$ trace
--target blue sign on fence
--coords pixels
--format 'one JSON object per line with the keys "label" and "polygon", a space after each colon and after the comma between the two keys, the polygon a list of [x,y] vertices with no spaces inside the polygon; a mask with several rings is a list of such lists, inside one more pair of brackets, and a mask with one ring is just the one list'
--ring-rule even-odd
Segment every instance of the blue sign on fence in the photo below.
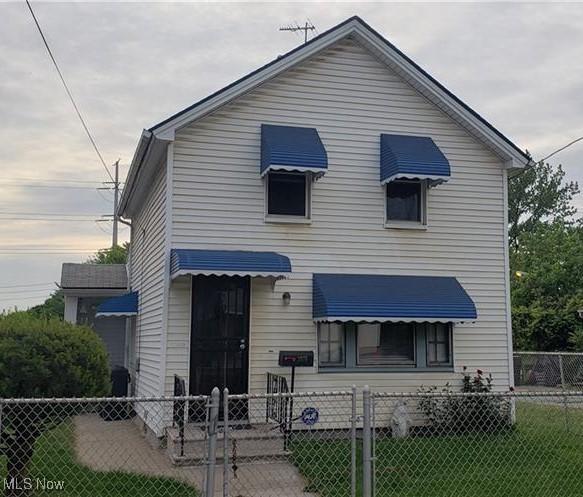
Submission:
{"label": "blue sign on fence", "polygon": [[313,407],[307,407],[302,411],[301,415],[301,419],[304,424],[311,426],[317,423],[319,419],[319,413],[317,409]]}

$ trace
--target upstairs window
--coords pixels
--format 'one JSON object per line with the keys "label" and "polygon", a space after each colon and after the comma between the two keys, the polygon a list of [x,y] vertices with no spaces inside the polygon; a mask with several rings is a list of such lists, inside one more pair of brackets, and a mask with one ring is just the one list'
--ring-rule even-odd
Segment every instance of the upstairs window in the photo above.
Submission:
{"label": "upstairs window", "polygon": [[266,212],[267,218],[285,220],[286,218],[307,220],[310,216],[310,192],[311,180],[308,174],[304,173],[284,172],[268,172],[266,182],[266,197],[267,201]]}
{"label": "upstairs window", "polygon": [[421,180],[394,180],[386,184],[386,224],[411,224],[426,225],[426,183]]}

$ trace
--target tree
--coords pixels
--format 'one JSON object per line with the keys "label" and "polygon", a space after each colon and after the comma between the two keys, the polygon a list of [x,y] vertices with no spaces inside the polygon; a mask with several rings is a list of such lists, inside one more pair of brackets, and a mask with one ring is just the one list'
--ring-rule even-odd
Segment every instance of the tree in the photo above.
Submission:
{"label": "tree", "polygon": [[64,319],[64,296],[62,290],[56,290],[41,304],[34,306],[27,311],[37,317],[48,319],[53,318]]}
{"label": "tree", "polygon": [[94,255],[87,260],[87,263],[96,264],[126,264],[129,250],[129,243],[126,242],[122,245],[115,245],[115,246],[98,250]]}
{"label": "tree", "polygon": [[564,350],[578,346],[578,330],[583,327],[577,311],[583,307],[583,226],[556,223],[540,223],[530,231],[521,233],[518,239],[518,248],[511,251],[511,267],[520,272],[520,277],[513,273],[511,281],[513,316],[514,344],[517,349],[544,350]]}
{"label": "tree", "polygon": [[578,183],[566,182],[563,167],[541,162],[535,166],[528,168],[509,180],[509,237],[514,347],[523,350],[563,350],[583,344],[577,331],[581,325],[576,309],[582,306],[583,278],[583,255],[581,251],[583,239],[581,220],[576,218],[577,211],[573,203],[574,196],[579,193]]}
{"label": "tree", "polygon": [[[78,397],[106,395],[109,390],[109,370],[106,350],[98,336],[89,328],[77,326],[54,319],[41,319],[24,311],[0,316],[0,398]],[[5,403],[2,407],[2,423],[0,427],[0,452],[6,456],[8,478],[22,483],[22,479],[27,477],[29,464],[34,452],[34,444],[40,435],[71,415],[70,406],[35,403]],[[8,488],[6,492],[9,497],[26,495],[26,491],[21,488]]]}
{"label": "tree", "polygon": [[559,222],[567,223],[573,220],[576,210],[572,202],[574,196],[580,192],[577,182],[564,182],[565,173],[561,165],[555,167],[548,163],[540,163],[528,168],[509,180],[508,200],[509,204],[509,239],[511,249],[518,249],[520,234],[530,231],[542,222],[554,223]]}

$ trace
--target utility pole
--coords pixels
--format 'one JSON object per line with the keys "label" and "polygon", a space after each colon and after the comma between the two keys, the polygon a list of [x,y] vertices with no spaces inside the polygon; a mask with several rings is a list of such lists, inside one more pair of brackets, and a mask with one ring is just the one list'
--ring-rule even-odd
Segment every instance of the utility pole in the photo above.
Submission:
{"label": "utility pole", "polygon": [[300,31],[304,31],[304,43],[307,43],[308,39],[308,32],[316,30],[316,28],[309,20],[305,22],[305,25],[301,26],[299,24],[284,26],[279,28],[279,31],[283,31],[294,32],[296,33]]}
{"label": "utility pole", "polygon": [[119,158],[114,165],[115,170],[114,175],[114,184],[113,188],[114,192],[113,220],[112,243],[112,247],[118,246],[118,212],[117,214],[119,195]]}
{"label": "utility pole", "polygon": [[114,197],[113,202],[113,215],[103,215],[101,219],[96,220],[96,222],[113,222],[112,239],[112,247],[118,246],[118,229],[119,223],[129,226],[131,226],[131,222],[121,219],[117,214],[119,202],[120,187],[119,174],[120,158],[113,165],[114,170],[113,181],[106,181],[102,183],[105,185],[112,185],[98,188],[96,190],[113,190]]}

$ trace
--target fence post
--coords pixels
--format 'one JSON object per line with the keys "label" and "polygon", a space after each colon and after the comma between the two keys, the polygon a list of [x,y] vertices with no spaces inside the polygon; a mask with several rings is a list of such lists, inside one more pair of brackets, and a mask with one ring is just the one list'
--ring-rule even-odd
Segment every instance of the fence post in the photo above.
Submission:
{"label": "fence post", "polygon": [[228,466],[229,462],[228,448],[229,436],[229,391],[226,387],[223,392],[223,415],[224,419],[223,448],[223,497],[228,497],[229,493],[229,470]]}
{"label": "fence post", "polygon": [[371,497],[372,480],[371,463],[371,394],[369,386],[365,385],[363,392],[363,474],[362,493],[363,497]]}
{"label": "fence post", "polygon": [[356,458],[357,444],[357,440],[356,436],[357,432],[357,396],[356,387],[354,384],[352,387],[352,395],[351,399],[352,403],[351,410],[351,497],[355,497],[356,495],[357,463]]}
{"label": "fence post", "polygon": [[[562,390],[565,395],[566,389],[566,385],[564,371],[563,356],[560,352],[558,355],[561,382]],[[565,421],[565,427],[567,431],[569,430],[568,407],[567,397],[563,394],[563,402]]]}
{"label": "fence post", "polygon": [[219,412],[220,392],[217,386],[212,390],[211,397],[210,410],[208,426],[208,451],[205,492],[204,497],[214,497],[216,459],[217,437],[217,431]]}

